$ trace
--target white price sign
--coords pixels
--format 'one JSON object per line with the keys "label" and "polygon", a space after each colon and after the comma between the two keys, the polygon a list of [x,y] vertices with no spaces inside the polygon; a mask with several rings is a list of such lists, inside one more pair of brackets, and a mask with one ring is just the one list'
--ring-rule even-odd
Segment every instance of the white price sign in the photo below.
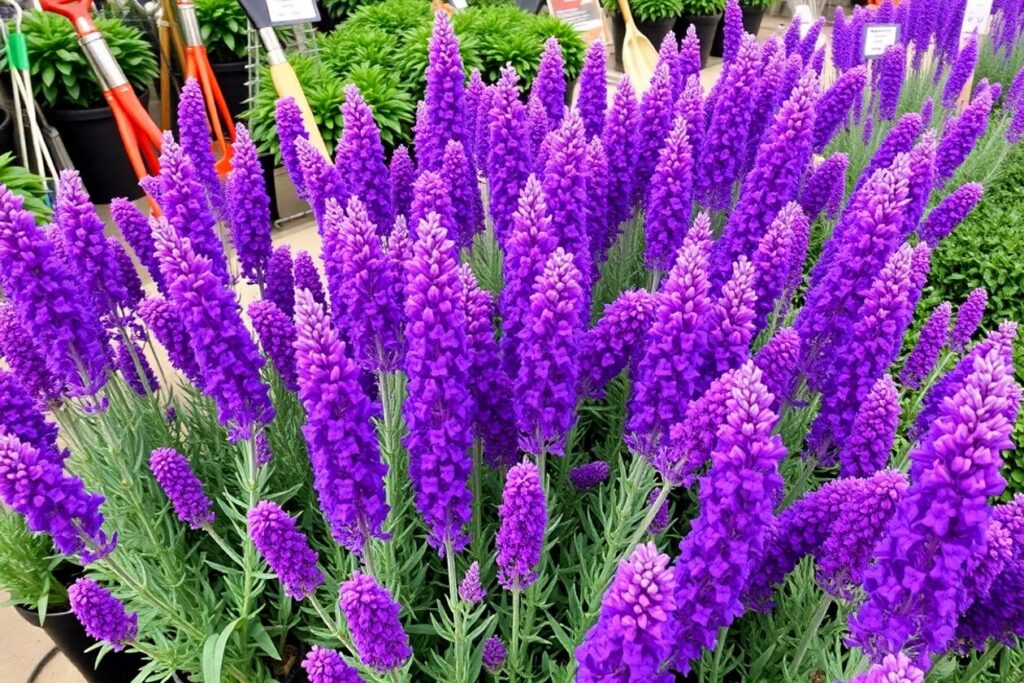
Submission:
{"label": "white price sign", "polygon": [[962,49],[972,34],[988,34],[990,26],[993,0],[967,0],[960,36],[960,49]]}
{"label": "white price sign", "polygon": [[319,21],[320,17],[315,0],[266,0],[272,26],[285,26]]}
{"label": "white price sign", "polygon": [[865,28],[864,41],[862,48],[862,54],[865,59],[873,59],[882,56],[888,48],[898,42],[900,29],[899,24],[867,24]]}

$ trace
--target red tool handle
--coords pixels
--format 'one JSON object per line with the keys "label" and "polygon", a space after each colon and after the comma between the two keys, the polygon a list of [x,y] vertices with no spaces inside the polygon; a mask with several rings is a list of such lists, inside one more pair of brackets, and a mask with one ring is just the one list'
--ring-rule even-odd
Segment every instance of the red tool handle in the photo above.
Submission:
{"label": "red tool handle", "polygon": [[211,67],[205,46],[200,45],[189,45],[185,47],[186,55],[186,76],[197,79],[202,89],[211,130],[214,137],[213,147],[217,158],[216,167],[219,175],[224,178],[231,169],[231,159],[233,152],[231,144],[235,136],[233,121],[224,97]]}
{"label": "red tool handle", "polygon": [[82,36],[97,30],[92,20],[90,9],[92,0],[40,0],[40,6],[44,10],[64,16],[70,20],[75,27],[77,34]]}

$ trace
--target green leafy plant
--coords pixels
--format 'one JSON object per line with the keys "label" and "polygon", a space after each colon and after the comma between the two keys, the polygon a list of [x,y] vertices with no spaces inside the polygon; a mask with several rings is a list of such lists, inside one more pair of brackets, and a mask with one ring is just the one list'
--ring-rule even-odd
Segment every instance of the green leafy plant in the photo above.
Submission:
{"label": "green leafy plant", "polygon": [[[44,11],[32,11],[25,14],[22,26],[26,39],[35,96],[45,109],[85,109],[103,106],[104,100],[101,89],[92,69],[77,42],[77,37],[71,24],[66,18]],[[101,16],[96,18],[96,24],[128,79],[135,88],[143,89],[152,84],[158,73],[157,61],[151,46],[139,29],[126,25],[119,19]]]}
{"label": "green leafy plant", "polygon": [[740,0],[740,4],[742,7],[755,8],[767,8],[774,4],[774,0]]}
{"label": "green leafy plant", "polygon": [[235,0],[195,0],[195,6],[202,38],[212,63],[225,63],[239,61],[246,57],[248,20],[240,4]]}
{"label": "green leafy plant", "polygon": [[723,12],[726,4],[725,0],[682,0],[681,14],[685,16],[711,16],[719,14]]}
{"label": "green leafy plant", "polygon": [[346,27],[370,27],[379,29],[392,36],[392,41],[401,42],[404,33],[431,21],[432,15],[430,4],[421,0],[389,0],[385,2],[364,6],[346,22]]}
{"label": "green leafy plant", "polygon": [[[636,0],[630,2],[630,10],[637,21],[647,22],[658,21],[683,15],[684,0]],[[602,0],[605,11],[611,14],[618,14],[619,12],[617,0]]]}
{"label": "green leafy plant", "polygon": [[53,571],[61,562],[60,556],[56,554],[48,536],[29,533],[23,517],[0,505],[0,589],[8,594],[7,602],[38,611],[44,617],[49,608],[65,608],[68,602],[66,589],[54,576]]}
{"label": "green leafy plant", "polygon": [[343,20],[350,16],[361,7],[380,2],[380,0],[322,0],[321,7],[332,18],[338,20]]}
{"label": "green leafy plant", "polygon": [[[428,49],[433,27],[430,24],[426,24],[408,33],[403,45],[396,52],[394,61],[403,81],[414,85],[411,89],[416,100],[424,96],[426,86],[425,75],[428,63]],[[463,32],[460,36],[460,53],[465,73],[468,79],[472,69],[480,67],[476,38],[470,33]]]}
{"label": "green leafy plant", "polygon": [[47,223],[52,211],[46,201],[47,190],[43,179],[17,164],[12,153],[7,152],[0,155],[0,183],[24,199],[24,207],[33,212],[38,223]]}

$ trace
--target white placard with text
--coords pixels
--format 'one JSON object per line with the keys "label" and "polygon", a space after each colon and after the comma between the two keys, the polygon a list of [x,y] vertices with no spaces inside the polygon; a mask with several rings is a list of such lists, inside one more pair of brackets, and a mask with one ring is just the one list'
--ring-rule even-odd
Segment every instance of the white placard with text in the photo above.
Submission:
{"label": "white placard with text", "polygon": [[267,0],[269,15],[272,25],[277,26],[285,26],[319,21],[320,17],[315,0]]}
{"label": "white placard with text", "polygon": [[865,28],[864,41],[862,48],[862,54],[865,59],[873,59],[882,56],[889,47],[897,43],[899,39],[900,28],[899,24],[867,24]]}
{"label": "white placard with text", "polygon": [[972,34],[983,35],[989,33],[993,0],[967,0],[959,43],[961,50]]}

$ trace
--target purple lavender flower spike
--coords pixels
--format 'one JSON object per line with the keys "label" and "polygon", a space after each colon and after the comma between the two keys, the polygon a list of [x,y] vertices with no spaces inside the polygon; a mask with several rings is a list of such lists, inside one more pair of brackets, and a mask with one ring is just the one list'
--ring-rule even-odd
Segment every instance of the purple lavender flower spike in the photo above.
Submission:
{"label": "purple lavender flower spike", "polygon": [[315,301],[326,306],[327,301],[323,286],[323,281],[311,255],[306,250],[300,250],[296,255],[293,263],[294,281],[296,291],[309,290]]}
{"label": "purple lavender flower spike", "polygon": [[[132,341],[130,346],[122,341],[117,343],[114,361],[117,369],[128,386],[139,396],[145,396],[151,392],[158,391],[160,387],[153,370],[141,348],[138,344]],[[139,363],[136,367],[136,358]]]}
{"label": "purple lavender flower spike", "polygon": [[463,529],[471,517],[472,494],[468,486],[473,463],[467,452],[472,440],[472,425],[469,412],[468,363],[464,316],[459,302],[462,295],[455,248],[435,214],[430,214],[420,225],[411,260],[406,264],[405,305],[407,351],[405,365],[408,376],[408,394],[403,411],[409,432],[406,442],[410,460],[409,471],[416,495],[415,503],[429,530],[428,544],[444,553],[448,544],[452,552],[460,552],[470,540]]}
{"label": "purple lavender flower spike", "polygon": [[723,60],[726,64],[733,62],[738,55],[744,32],[742,20],[742,11],[738,0],[727,0],[724,15],[724,25]]}
{"label": "purple lavender flower spike", "polygon": [[716,443],[719,428],[726,420],[727,402],[737,375],[738,368],[726,372],[712,381],[704,393],[687,405],[684,418],[670,427],[668,447],[654,461],[654,465],[665,480],[688,488],[693,485],[695,474],[707,464]]}
{"label": "purple lavender flower spike", "polygon": [[264,299],[273,303],[290,318],[294,317],[295,295],[295,289],[293,265],[290,246],[282,245],[273,250],[267,264]]}
{"label": "purple lavender flower spike", "polygon": [[1018,105],[1012,117],[1011,122],[1007,130],[1006,139],[1010,144],[1018,144],[1024,137],[1024,103]]}
{"label": "purple lavender flower spike", "polygon": [[994,102],[990,88],[983,89],[979,87],[979,91],[960,116],[948,122],[936,152],[936,170],[935,177],[937,185],[949,180],[973,149],[977,141],[987,128],[989,116]]}
{"label": "purple lavender flower spike", "polygon": [[604,128],[607,104],[606,48],[603,42],[599,40],[591,44],[587,51],[583,67],[579,76],[579,93],[577,103],[577,109],[584,124],[586,140],[597,136],[601,136]]}
{"label": "purple lavender flower spike", "polygon": [[560,45],[555,37],[549,37],[546,41],[538,69],[537,75],[533,82],[531,94],[535,93],[539,100],[544,103],[550,125],[554,128],[560,126],[565,110],[565,99],[566,87],[564,73],[564,63]]}
{"label": "purple lavender flower spike", "polygon": [[153,232],[163,275],[187,333],[204,381],[203,390],[215,400],[221,424],[230,427],[234,436],[243,437],[250,433],[255,425],[269,423],[274,415],[267,386],[261,382],[260,370],[264,362],[242,320],[235,297],[212,272],[209,259],[195,253],[189,240],[178,235],[166,221],[161,219]]}
{"label": "purple lavender flower spike", "polygon": [[924,120],[919,113],[910,112],[902,116],[892,128],[872,157],[868,167],[863,171],[854,188],[855,193],[879,170],[890,166],[899,154],[909,152],[914,146],[917,139],[924,128]]}
{"label": "purple lavender flower spike", "polygon": [[924,683],[925,671],[913,664],[902,652],[888,654],[878,663],[874,665],[866,672],[851,679],[850,683]]}
{"label": "purple lavender flower spike", "polygon": [[106,238],[114,259],[117,264],[117,270],[108,277],[116,278],[120,275],[121,286],[117,287],[126,293],[126,297],[120,304],[124,311],[133,311],[144,296],[141,280],[133,260],[121,242],[111,235]]}
{"label": "purple lavender flower spike", "polygon": [[53,215],[55,227],[59,235],[67,265],[81,280],[81,284],[90,293],[101,315],[116,315],[116,308],[129,300],[129,294],[125,288],[123,279],[112,275],[120,270],[116,257],[104,234],[104,226],[88,196],[77,170],[63,170],[60,175]]}
{"label": "purple lavender flower spike", "polygon": [[301,166],[296,145],[297,138],[302,138],[308,141],[308,133],[304,126],[302,114],[292,97],[277,99],[275,110],[275,118],[281,157],[284,165],[300,199],[309,199],[305,184],[305,173]]}
{"label": "purple lavender flower spike", "polygon": [[753,36],[745,36],[739,54],[723,76],[721,94],[715,102],[707,128],[708,134],[701,146],[701,167],[705,171],[698,175],[697,194],[708,208],[724,208],[730,197],[733,183],[737,180],[746,155],[746,146],[752,112],[747,103],[750,93],[756,86],[759,69],[759,48]]}
{"label": "purple lavender flower spike", "polygon": [[550,255],[559,244],[551,228],[551,220],[544,198],[542,186],[535,176],[531,175],[526,181],[519,199],[519,206],[513,217],[513,227],[504,245],[503,277],[505,286],[500,294],[499,305],[502,321],[502,354],[507,374],[513,378],[518,374],[519,362],[519,333],[523,327],[535,281],[541,274]]}
{"label": "purple lavender flower spike", "polygon": [[586,210],[591,254],[591,280],[596,282],[598,278],[599,265],[605,262],[608,252],[618,238],[617,230],[613,231],[610,222],[608,188],[609,179],[607,158],[601,139],[595,135],[587,146],[586,171],[586,184],[588,199]]}
{"label": "purple lavender flower spike", "polygon": [[[679,627],[676,635],[675,668],[685,673],[704,648],[713,647],[720,628],[728,625],[743,612],[742,597],[765,551],[777,496],[781,494],[783,482],[777,468],[787,452],[779,436],[771,433],[778,418],[770,408],[773,398],[763,384],[761,371],[749,360],[738,370],[727,405],[728,420],[721,428],[709,472],[701,479],[699,496],[701,510],[680,546],[680,554],[675,564],[676,617]],[[743,496],[735,496],[740,487],[746,492]]]}
{"label": "purple lavender flower spike", "polygon": [[824,92],[817,104],[814,128],[814,150],[819,153],[823,152],[839,130],[844,126],[855,103],[861,99],[867,78],[866,67],[860,66],[845,71],[828,90]]}
{"label": "purple lavender flower spike", "polygon": [[352,578],[341,585],[339,605],[344,614],[358,654],[362,663],[381,673],[394,671],[404,665],[412,655],[407,635],[399,619],[400,605],[393,598],[387,589],[379,585],[374,578],[356,571]]}
{"label": "purple lavender flower spike", "polygon": [[573,111],[566,116],[560,128],[552,138],[553,144],[551,155],[544,170],[543,187],[547,209],[552,219],[551,226],[560,246],[569,253],[579,274],[578,283],[585,294],[579,301],[582,321],[589,310],[589,298],[591,269],[589,236],[587,228],[587,214],[581,208],[587,205],[586,170],[587,142],[584,138],[583,125],[578,113]]}
{"label": "purple lavender flower spike", "polygon": [[814,120],[814,104],[818,93],[816,76],[809,71],[801,79],[790,98],[783,104],[757,153],[753,168],[744,180],[739,199],[730,215],[720,240],[716,242],[713,261],[712,279],[718,282],[724,280],[732,263],[740,255],[752,256],[760,240],[774,218],[787,202],[796,199],[800,182],[811,157]]}
{"label": "purple lavender flower spike", "polygon": [[537,466],[533,462],[526,461],[512,467],[507,473],[499,512],[500,526],[496,539],[498,579],[502,586],[508,590],[525,590],[537,580],[536,569],[540,562],[547,522],[547,506],[544,488]]}
{"label": "purple lavender flower spike", "polygon": [[455,220],[455,213],[448,187],[439,173],[431,171],[423,171],[414,183],[414,194],[409,216],[410,233],[415,235],[419,225],[431,213],[436,214],[449,239],[458,244],[459,233]]}
{"label": "purple lavender flower spike", "polygon": [[462,287],[461,305],[466,322],[466,339],[470,362],[469,375],[474,379],[469,388],[472,399],[474,434],[482,441],[486,462],[496,469],[514,464],[518,454],[514,413],[508,410],[508,402],[512,394],[512,383],[501,364],[499,348],[494,336],[495,302],[492,294],[481,289],[468,263],[459,267],[459,276]]}
{"label": "purple lavender flower spike", "polygon": [[215,166],[215,160],[211,143],[211,134],[206,112],[206,106],[202,90],[198,81],[194,78],[188,78],[180,93],[177,111],[177,119],[180,142],[185,153],[189,159],[197,177],[206,191],[206,198],[218,218],[225,218],[226,209],[224,189]]}
{"label": "purple lavender flower spike", "polygon": [[29,530],[35,533],[46,533],[52,536],[55,547],[62,553],[68,555],[80,554],[83,562],[88,563],[107,553],[114,548],[102,531],[103,516],[99,509],[104,500],[102,496],[86,491],[81,479],[67,474],[51,452],[45,453],[9,434],[0,433],[0,500],[11,509],[24,517]]}
{"label": "purple lavender flower spike", "polygon": [[690,140],[692,155],[695,160],[700,158],[702,143],[704,138],[705,114],[705,104],[702,86],[698,76],[691,76],[686,82],[683,92],[677,100],[675,106],[674,115],[683,117],[687,123],[687,134]]}
{"label": "purple lavender flower spike", "polygon": [[485,668],[493,675],[499,673],[502,668],[506,658],[506,650],[503,641],[497,636],[492,636],[485,642],[482,654],[482,662]]}
{"label": "purple lavender flower spike", "polygon": [[189,525],[192,529],[198,529],[214,521],[215,515],[212,509],[212,502],[204,492],[202,483],[193,471],[188,460],[172,448],[160,448],[152,451],[149,461],[150,471],[170,501],[178,518]]}
{"label": "purple lavender flower spike", "polygon": [[781,209],[759,242],[751,263],[755,279],[754,304],[755,317],[754,324],[755,332],[764,328],[773,312],[778,307],[780,298],[784,294],[791,279],[790,269],[793,265],[792,255],[795,232],[802,230],[801,223],[809,222],[797,202],[790,202]]}
{"label": "purple lavender flower spike", "polygon": [[447,140],[453,139],[461,143],[465,149],[469,144],[464,83],[465,77],[457,39],[448,15],[437,12],[428,49],[428,67],[426,73],[426,89],[424,98],[426,119],[431,133],[428,137],[428,143],[422,151],[417,144],[417,159],[420,169],[439,169]]}
{"label": "purple lavender flower spike", "polygon": [[386,539],[390,537],[381,530],[389,509],[383,488],[388,467],[382,461],[372,421],[373,407],[359,384],[359,369],[346,352],[346,348],[320,304],[316,303],[307,290],[299,293],[295,346],[298,371],[299,396],[308,416],[303,431],[307,444],[320,506],[335,541],[360,556],[371,538]]}
{"label": "purple lavender flower spike", "polygon": [[656,458],[663,439],[668,436],[670,426],[681,421],[688,401],[693,398],[701,381],[701,328],[712,307],[706,268],[710,243],[710,224],[706,214],[701,213],[679,251],[676,261],[659,293],[655,317],[645,340],[645,350],[638,363],[634,380],[633,393],[628,408],[627,443],[632,450],[650,459]]}
{"label": "purple lavender flower spike", "polygon": [[[476,167],[484,173],[489,179],[490,168],[488,164],[490,137],[490,122],[492,118],[492,111],[495,105],[495,99],[497,90],[497,86],[485,86],[483,91],[480,95],[480,100],[478,104],[475,122],[476,132],[475,146],[473,150],[473,156]],[[528,158],[525,163],[529,163]]]}
{"label": "purple lavender flower spike", "polygon": [[323,255],[335,324],[345,330],[352,346],[352,356],[359,366],[371,372],[387,372],[397,369],[402,349],[402,277],[382,250],[381,241],[360,200],[354,196],[343,213],[332,200],[327,207],[328,220],[324,232]]}
{"label": "purple lavender flower spike", "polygon": [[840,472],[842,476],[855,477],[868,476],[886,467],[895,438],[901,409],[898,389],[890,374],[884,374],[875,383],[865,396],[856,413],[849,438],[845,442],[839,452]]}
{"label": "purple lavender flower spike", "polygon": [[732,266],[732,278],[722,286],[720,295],[708,315],[705,377],[717,376],[739,365],[749,354],[749,346],[756,332],[755,313],[756,296],[755,281],[757,276],[752,263],[742,254]]}
{"label": "purple lavender flower spike", "polygon": [[578,466],[569,470],[568,477],[573,488],[577,491],[585,491],[596,487],[607,481],[610,470],[609,466],[607,462],[598,460]]}
{"label": "purple lavender flower spike", "polygon": [[260,554],[280,580],[286,594],[298,601],[314,593],[323,582],[324,578],[317,565],[318,559],[317,553],[311,548],[305,535],[297,526],[296,521],[274,502],[265,500],[260,502],[248,512],[247,519],[249,536]]}
{"label": "purple lavender flower spike", "polygon": [[865,294],[863,303],[855,316],[853,323],[837,346],[828,373],[828,385],[823,389],[822,406],[808,436],[809,445],[825,463],[831,460],[829,454],[835,448],[843,449],[859,407],[873,385],[895,358],[902,344],[903,336],[912,316],[913,308],[910,304],[911,290],[911,247],[904,245],[890,257]]}
{"label": "purple lavender flower spike", "polygon": [[598,621],[588,632],[575,654],[579,666],[577,680],[581,683],[595,683],[614,680],[639,680],[662,683],[674,680],[673,674],[663,671],[666,661],[670,659],[675,645],[677,627],[675,619],[676,601],[676,585],[668,554],[659,553],[654,543],[639,544],[626,560],[621,561],[611,584],[603,597]]}
{"label": "purple lavender flower spike", "polygon": [[467,129],[467,139],[464,150],[476,168],[476,150],[480,140],[481,131],[478,125],[481,107],[486,106],[483,102],[487,86],[484,82],[479,69],[474,68],[471,72],[468,84],[465,89],[465,113]]}
{"label": "purple lavender flower spike", "polygon": [[634,165],[639,146],[639,111],[634,91],[627,78],[623,78],[620,82],[606,120],[602,140],[608,161],[608,179],[609,215],[612,232],[617,232],[618,224],[631,218],[634,187]]}
{"label": "purple lavender flower spike", "polygon": [[972,290],[958,311],[954,327],[949,339],[949,347],[956,352],[961,352],[966,348],[977,329],[984,315],[987,303],[988,296],[986,288],[977,288]]}
{"label": "purple lavender flower spike", "polygon": [[345,87],[345,102],[341,108],[345,124],[343,134],[336,151],[336,165],[346,192],[350,196],[358,196],[364,204],[371,218],[380,231],[388,231],[394,221],[395,211],[392,201],[389,173],[385,161],[385,155],[380,133],[369,106],[356,86],[351,84]]}
{"label": "purple lavender flower spike", "polygon": [[41,405],[29,394],[27,389],[15,374],[5,371],[0,371],[0,431],[16,436],[21,441],[34,447],[44,456],[54,456],[55,461],[62,462],[63,459],[57,445],[57,437],[58,433],[56,425],[46,421]]}
{"label": "purple lavender flower spike", "polygon": [[971,35],[966,44],[960,51],[953,65],[943,91],[942,104],[948,110],[954,109],[968,81],[973,75],[978,56],[978,41],[976,35]]}
{"label": "purple lavender flower spike", "polygon": [[905,209],[905,216],[903,226],[903,234],[908,237],[918,226],[926,208],[932,191],[932,184],[935,172],[936,150],[935,132],[930,129],[925,132],[920,141],[910,152],[910,184],[909,201]]}
{"label": "purple lavender flower spike", "polygon": [[747,136],[742,167],[744,175],[753,166],[759,146],[773,120],[778,103],[778,92],[786,75],[786,58],[782,50],[770,51],[777,48],[776,42],[768,42],[762,49],[762,59],[764,66],[761,72],[759,86],[752,95],[750,105],[751,109],[750,128],[751,134]]}
{"label": "purple lavender flower spike", "polygon": [[700,43],[697,35],[695,26],[691,24],[687,29],[685,36],[680,42],[678,57],[678,69],[682,79],[687,80],[692,76],[699,76],[701,69],[701,56]]}
{"label": "purple lavender flower spike", "polygon": [[[389,168],[389,179],[392,195],[392,203],[396,215],[408,216],[412,201],[413,193],[413,185],[416,176],[414,164],[405,145],[399,145],[393,152]],[[391,229],[388,225],[386,229]]]}
{"label": "purple lavender flower spike", "polygon": [[[670,523],[670,501],[666,499],[661,504],[650,525],[647,530],[648,534],[656,536],[666,531]],[[656,503],[659,496],[659,489],[653,489],[648,497],[646,505],[650,508]]]}
{"label": "purple lavender flower spike", "polygon": [[640,128],[638,156],[634,161],[634,198],[643,199],[648,185],[657,165],[661,149],[672,130],[674,117],[673,112],[676,99],[670,66],[667,62],[660,62],[656,68],[649,87],[642,97],[640,111]]}
{"label": "purple lavender flower spike", "polygon": [[262,282],[272,250],[270,204],[256,147],[253,143],[247,129],[239,123],[236,127],[236,138],[233,145],[232,169],[228,176],[226,190],[230,211],[227,216],[233,243],[236,249],[243,276],[256,283]]}
{"label": "purple lavender flower spike", "polygon": [[875,661],[902,649],[927,666],[930,654],[944,651],[954,636],[960,607],[965,597],[964,575],[970,557],[984,548],[985,530],[992,515],[987,498],[1000,494],[1006,485],[999,473],[1002,451],[1011,448],[1009,410],[1014,410],[1021,394],[1013,379],[1013,370],[999,349],[974,358],[972,371],[943,405],[938,417],[910,454],[913,484],[903,499],[888,532],[875,549],[875,564],[866,571],[863,585],[868,598],[849,620],[853,639]]}
{"label": "purple lavender flower spike", "polygon": [[452,207],[452,216],[456,231],[452,236],[460,248],[471,246],[473,235],[483,230],[483,207],[475,170],[469,160],[461,143],[455,140],[449,140],[444,150],[440,172],[440,176],[449,190]]}
{"label": "purple lavender flower spike", "polygon": [[311,205],[320,233],[324,231],[325,210],[328,199],[332,198],[339,202],[343,199],[345,195],[341,176],[336,167],[328,161],[318,149],[308,142],[306,138],[301,137],[295,140],[296,156],[303,176],[306,189],[306,199]]}
{"label": "purple lavender flower spike", "polygon": [[296,329],[291,317],[286,314],[275,302],[268,300],[250,302],[248,309],[248,313],[254,329],[264,353],[272,362],[287,389],[292,392],[298,388],[294,345],[296,338]]}
{"label": "purple lavender flower spike", "polygon": [[520,434],[520,448],[532,454],[550,453],[563,456],[565,439],[574,422],[579,368],[580,303],[583,296],[580,286],[581,274],[572,261],[572,256],[559,247],[552,253],[534,284],[528,310],[523,317],[523,326],[519,333],[519,347],[520,365],[514,386],[516,421]]}
{"label": "purple lavender flower spike", "polygon": [[109,645],[116,651],[120,651],[138,636],[138,614],[126,612],[124,604],[107,590],[91,578],[84,577],[76,580],[74,584],[68,588],[68,597],[71,609],[90,637],[103,641]]}
{"label": "purple lavender flower spike", "polygon": [[674,33],[669,32],[663,39],[659,48],[658,65],[665,63],[669,69],[672,92],[672,100],[675,101],[682,92],[686,81],[679,67],[678,61],[679,53],[679,45]]}
{"label": "purple lavender flower spike", "polygon": [[843,7],[835,7],[831,44],[831,50],[832,62],[837,70],[844,73],[850,69],[850,53],[853,47],[853,37],[850,26],[847,21]]}
{"label": "purple lavender flower spike", "polygon": [[681,244],[689,226],[693,200],[693,158],[688,135],[686,119],[678,117],[665,143],[649,186],[649,194],[646,202],[645,223],[646,242],[645,263],[649,269],[663,271],[667,270],[676,251]]}
{"label": "purple lavender flower spike", "polygon": [[161,148],[159,184],[159,202],[166,219],[176,234],[189,240],[195,253],[209,260],[213,274],[226,284],[229,278],[227,263],[222,244],[215,228],[216,222],[207,199],[205,191],[184,148],[174,141],[171,133],[165,132]]}
{"label": "purple lavender flower spike", "polygon": [[133,203],[123,198],[114,198],[109,206],[112,219],[127,243],[138,258],[162,292],[165,286],[161,276],[149,225],[149,219],[138,210]]}
{"label": "purple lavender flower spike", "polygon": [[920,238],[934,248],[958,226],[970,213],[982,198],[984,191],[983,186],[977,183],[965,183],[947,196],[930,212],[918,230]]}
{"label": "purple lavender flower spike", "polygon": [[184,374],[188,380],[198,387],[204,386],[201,372],[191,345],[190,337],[184,326],[184,322],[177,306],[170,301],[159,298],[147,298],[139,304],[138,313],[160,344],[164,346],[173,367]]}
{"label": "purple lavender flower spike", "polygon": [[801,40],[801,22],[793,20],[787,28],[783,39],[785,50],[788,56],[798,53]]}
{"label": "purple lavender flower spike", "polygon": [[609,382],[623,371],[635,356],[635,352],[649,329],[654,318],[658,296],[644,290],[628,290],[621,293],[618,298],[606,307],[602,316],[594,327],[587,330],[580,344],[580,370],[581,396],[602,398]]}
{"label": "purple lavender flower spike", "polygon": [[270,463],[273,458],[273,454],[266,431],[261,431],[256,435],[255,446],[254,460],[257,467],[262,467]]}
{"label": "purple lavender flower spike", "polygon": [[950,302],[942,302],[933,312],[922,328],[918,342],[907,358],[900,376],[900,380],[904,385],[913,389],[919,388],[922,382],[932,371],[949,335],[949,325],[952,311]]}
{"label": "purple lavender flower spike", "polygon": [[363,680],[356,669],[347,664],[338,652],[314,645],[305,657],[301,665],[305,671],[310,683],[359,683]]}
{"label": "purple lavender flower spike", "polygon": [[481,583],[479,563],[474,561],[466,572],[458,588],[459,595],[461,599],[470,604],[479,604],[486,596],[486,592]]}
{"label": "purple lavender flower spike", "polygon": [[75,286],[73,276],[66,264],[55,255],[53,244],[36,224],[34,216],[23,208],[23,199],[0,186],[0,284],[12,304],[17,320],[29,338],[36,341],[49,373],[60,383],[66,383],[78,395],[91,395],[100,389],[106,381],[107,354],[100,320],[90,301]]}
{"label": "purple lavender flower spike", "polygon": [[817,165],[806,179],[799,196],[799,202],[809,222],[814,222],[821,214],[832,221],[837,217],[842,200],[845,195],[846,174],[849,158],[845,153],[835,153]]}
{"label": "purple lavender flower spike", "polygon": [[541,171],[545,162],[548,150],[544,145],[547,138],[550,126],[548,115],[543,101],[536,95],[536,91],[532,91],[527,101],[527,125],[529,132],[529,140],[531,156],[534,160],[534,167]]}
{"label": "purple lavender flower spike", "polygon": [[819,17],[808,29],[806,35],[801,39],[797,53],[801,58],[803,64],[808,65],[811,63],[822,29],[825,24],[825,17]]}
{"label": "purple lavender flower spike", "polygon": [[797,371],[801,342],[799,335],[793,328],[783,328],[776,331],[774,335],[754,356],[754,364],[763,371],[765,385],[775,398],[773,409],[778,410],[789,398]]}

